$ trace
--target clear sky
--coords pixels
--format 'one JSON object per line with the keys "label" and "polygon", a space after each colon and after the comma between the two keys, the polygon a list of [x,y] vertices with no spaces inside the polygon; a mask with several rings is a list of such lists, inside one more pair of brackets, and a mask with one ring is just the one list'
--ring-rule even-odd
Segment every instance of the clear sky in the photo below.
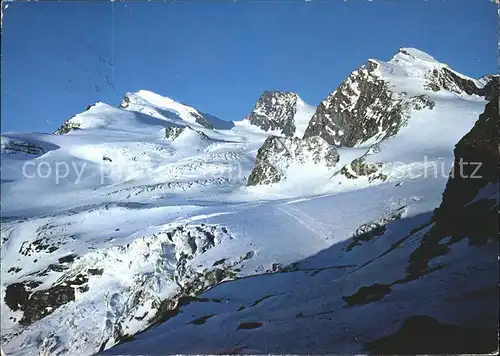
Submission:
{"label": "clear sky", "polygon": [[328,1],[281,1],[277,0],[213,1],[138,2],[10,2],[4,14],[2,33],[2,58],[1,109],[2,131],[53,131],[64,121],[96,101],[117,105],[125,92],[147,89],[172,98],[228,120],[239,120],[249,113],[263,90],[286,90],[296,92],[306,101],[316,106],[353,70],[370,58],[387,60],[401,47],[417,47],[465,74],[475,77],[498,72],[497,57],[497,6],[490,0]]}

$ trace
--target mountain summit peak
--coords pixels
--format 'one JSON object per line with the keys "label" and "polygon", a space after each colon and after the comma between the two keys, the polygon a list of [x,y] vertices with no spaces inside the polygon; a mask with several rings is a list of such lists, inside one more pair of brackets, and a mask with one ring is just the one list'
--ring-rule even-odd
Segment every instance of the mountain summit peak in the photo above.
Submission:
{"label": "mountain summit peak", "polygon": [[300,98],[298,94],[292,92],[275,90],[265,90],[261,95],[255,105],[251,113],[247,118],[251,124],[259,127],[265,131],[279,131],[286,136],[294,136],[301,137],[306,129],[310,119],[314,113],[315,108],[306,103]]}
{"label": "mountain summit peak", "polygon": [[408,47],[401,47],[391,60],[392,63],[396,62],[405,61],[413,61],[417,60],[421,61],[439,63],[435,58],[423,51],[416,48]]}

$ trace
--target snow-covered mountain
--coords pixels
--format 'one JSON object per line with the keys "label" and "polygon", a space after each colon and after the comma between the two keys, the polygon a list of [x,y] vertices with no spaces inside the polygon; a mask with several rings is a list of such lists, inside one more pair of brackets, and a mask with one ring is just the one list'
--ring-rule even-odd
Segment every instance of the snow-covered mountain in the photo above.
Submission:
{"label": "snow-covered mountain", "polygon": [[[306,184],[320,187],[329,186],[338,179],[350,178],[354,181],[361,179],[365,181],[384,180],[417,165],[430,165],[425,161],[439,162],[445,146],[461,138],[454,134],[460,130],[466,130],[471,124],[455,120],[457,116],[464,115],[461,110],[469,111],[477,103],[482,103],[498,90],[498,76],[488,76],[475,80],[455,72],[426,53],[413,48],[403,48],[388,62],[370,60],[359,69],[353,72],[318,106],[305,132],[303,140],[319,140],[340,148],[340,162],[337,166],[321,164],[317,161],[300,159],[283,159],[283,139],[267,140],[265,145],[260,148],[249,184],[266,184],[290,179],[293,186],[299,178]],[[478,115],[480,108],[471,110]],[[402,166],[395,171],[395,163]],[[268,164],[273,161],[280,164]],[[340,180],[337,184],[346,184]]]}
{"label": "snow-covered mountain", "polygon": [[[197,354],[356,354],[360,353],[383,354],[486,354],[498,351],[498,202],[498,146],[499,112],[497,96],[488,106],[473,128],[457,145],[455,151],[455,164],[443,194],[443,200],[435,214],[431,211],[416,213],[414,203],[403,202],[390,213],[361,226],[351,237],[273,274],[265,274],[223,283],[176,308],[174,317],[158,327],[138,335],[134,339],[104,353],[108,355],[182,353]],[[296,214],[314,205],[316,211],[326,203],[332,214],[319,215],[323,224],[329,217],[339,224],[345,217],[344,227],[352,216],[342,210],[357,204],[361,213],[365,204],[372,205],[372,198],[380,199],[392,187],[382,185],[367,192],[347,193],[345,198],[321,197],[296,205]],[[471,157],[484,165],[477,172],[480,180],[460,175],[460,162]]]}
{"label": "snow-covered mountain", "polygon": [[336,90],[320,103],[305,132],[304,137],[320,136],[332,145],[353,147],[369,140],[376,142],[395,135],[407,122],[412,112],[428,108],[432,110],[436,104],[432,93],[437,92],[442,99],[452,94],[471,96],[478,96],[490,98],[498,87],[498,76],[484,77],[480,80],[475,80],[454,71],[448,65],[441,63],[428,54],[413,48],[403,48],[388,62],[371,59],[363,66],[349,75]]}
{"label": "snow-covered mountain", "polygon": [[305,102],[295,93],[279,91],[265,91],[259,98],[254,107],[251,113],[246,119],[252,124],[257,126],[267,132],[271,132],[280,133],[286,136],[302,138],[311,118],[314,113],[315,108]]}
{"label": "snow-covered mountain", "polygon": [[[489,347],[497,300],[497,224],[492,212],[498,210],[498,184],[494,175],[498,151],[498,97],[494,98],[476,124],[497,87],[494,76],[471,81],[478,89],[472,93],[467,79],[417,49],[403,49],[390,62],[372,61],[350,76],[314,112],[295,93],[265,92],[248,120],[227,122],[171,99],[145,90],[126,94],[119,108],[98,102],[64,123],[55,134],[2,132],[1,277],[2,350],[8,355],[109,353],[114,354],[219,353],[316,353],[393,352],[412,329],[429,333],[426,338],[441,337],[444,352],[483,352],[482,345]],[[448,179],[449,172],[460,157],[484,163],[481,180]],[[401,352],[412,353],[426,343],[412,338]],[[449,349],[450,336],[458,347]]]}

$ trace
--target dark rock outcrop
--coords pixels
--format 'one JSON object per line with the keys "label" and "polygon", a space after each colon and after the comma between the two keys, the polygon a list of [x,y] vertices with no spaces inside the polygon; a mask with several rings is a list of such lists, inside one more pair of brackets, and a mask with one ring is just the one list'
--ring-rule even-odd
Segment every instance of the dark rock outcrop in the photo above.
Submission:
{"label": "dark rock outcrop", "polygon": [[76,276],[60,282],[47,289],[32,291],[41,283],[36,281],[29,281],[11,284],[6,287],[5,294],[5,302],[8,307],[14,311],[23,311],[23,316],[19,322],[23,325],[29,325],[36,321],[41,319],[50,314],[63,305],[75,300],[75,289],[79,288],[80,292],[84,292],[88,290],[86,284],[88,281],[88,276],[80,274]]}
{"label": "dark rock outcrop", "polygon": [[[452,212],[456,213],[467,204],[476,196],[480,189],[484,188],[488,184],[497,184],[499,176],[498,169],[499,147],[499,123],[500,119],[499,108],[499,95],[486,105],[484,113],[480,115],[479,119],[469,133],[466,134],[456,145],[454,151],[455,159],[454,166],[443,196],[443,201],[436,213],[436,217],[438,220],[442,217],[446,216],[446,212]],[[460,219],[453,219],[455,223],[460,221]]]}
{"label": "dark rock outcrop", "polygon": [[130,103],[130,99],[129,95],[126,94],[122,99],[122,101],[120,103],[120,108],[122,108],[124,109],[129,107]]}
{"label": "dark rock outcrop", "polygon": [[[71,119],[69,119],[64,122],[55,132],[54,130],[54,134],[59,135],[66,134],[74,130],[77,130],[81,128],[81,127],[80,123],[76,122]],[[95,104],[88,105],[85,110],[84,112],[88,112],[91,108],[95,107],[97,103],[93,103]]]}
{"label": "dark rock outcrop", "polygon": [[185,127],[179,126],[170,125],[165,127],[165,138],[168,140],[172,141],[174,140],[184,131]]}
{"label": "dark rock outcrop", "polygon": [[350,74],[347,79],[342,82],[339,87],[320,103],[305,132],[304,137],[320,136],[331,145],[351,147],[372,137],[377,136],[378,141],[393,135],[406,123],[408,105],[402,98],[391,91],[388,83],[381,79],[376,72],[379,65],[376,61],[369,60],[365,65]]}
{"label": "dark rock outcrop", "polygon": [[66,134],[74,130],[76,130],[80,129],[80,124],[77,122],[72,121],[70,120],[66,120],[55,132],[54,130],[54,134],[59,135]]}
{"label": "dark rock outcrop", "polygon": [[382,299],[385,295],[391,292],[391,286],[386,284],[375,283],[375,284],[368,286],[361,287],[355,294],[348,296],[341,297],[346,302],[348,306],[353,306],[366,304],[378,301]]}
{"label": "dark rock outcrop", "polygon": [[239,324],[237,329],[239,330],[242,329],[255,329],[260,327],[263,326],[263,323],[259,322],[244,322],[246,323],[241,323]]}
{"label": "dark rock outcrop", "polygon": [[[407,271],[409,278],[417,278],[428,271],[428,262],[435,257],[448,253],[450,249],[449,245],[467,238],[470,245],[477,246],[486,244],[492,239],[498,240],[498,228],[499,224],[498,211],[498,167],[499,151],[498,136],[500,116],[498,96],[487,104],[484,112],[469,133],[464,136],[454,148],[455,162],[443,195],[442,203],[436,210],[433,217],[434,225],[428,234],[422,239],[422,243],[412,254]],[[442,240],[448,237],[452,239],[446,243]]]}
{"label": "dark rock outcrop", "polygon": [[250,122],[265,131],[283,130],[281,132],[287,136],[293,136],[295,131],[294,116],[297,110],[298,95],[290,92],[276,91],[264,91],[264,93],[260,96],[251,113],[247,118]]}
{"label": "dark rock outcrop", "polygon": [[487,329],[471,328],[445,324],[429,316],[423,315],[416,315],[406,319],[400,329],[392,335],[367,343],[365,350],[369,351],[373,354],[489,354],[497,348],[497,344],[494,340],[498,337],[494,329]]}
{"label": "dark rock outcrop", "polygon": [[[498,236],[498,214],[489,214],[481,209],[475,210],[474,206],[483,198],[491,197],[495,198],[495,186],[498,193],[499,128],[500,115],[499,110],[498,96],[486,105],[484,113],[480,115],[479,119],[469,133],[464,136],[455,147],[455,163],[444,192],[442,203],[435,213],[436,228],[451,236],[476,236],[481,232],[490,236]],[[482,197],[477,197],[483,189],[486,195]],[[498,200],[493,199],[489,202],[498,204]],[[487,185],[492,187],[488,193]],[[489,216],[491,220],[483,220]],[[478,222],[471,225],[471,221]]]}
{"label": "dark rock outcrop", "polygon": [[411,108],[414,110],[422,110],[427,108],[431,110],[434,109],[435,103],[427,95],[423,94],[411,98]]}
{"label": "dark rock outcrop", "polygon": [[[369,140],[377,142],[395,135],[407,122],[412,110],[434,109],[435,104],[429,96],[424,94],[413,96],[391,79],[391,73],[395,72],[394,77],[407,75],[409,79],[419,77],[426,82],[423,88],[431,92],[445,90],[459,94],[478,95],[490,100],[499,90],[498,76],[486,76],[478,80],[473,80],[454,71],[423,52],[413,49],[407,49],[403,48],[387,63],[374,60],[370,60],[364,65],[350,74],[327,98],[320,103],[307,128],[303,137],[320,136],[331,145],[351,147],[361,144]],[[413,85],[421,85],[419,81]]]}
{"label": "dark rock outcrop", "polygon": [[479,81],[484,85],[482,88],[482,93],[485,97],[489,101],[494,99],[496,95],[500,95],[500,76],[498,75],[488,75],[488,76],[481,77]]}
{"label": "dark rock outcrop", "polygon": [[171,125],[165,127],[165,139],[172,141],[176,141],[180,137],[186,135],[192,134],[198,136],[201,141],[209,143],[211,140],[205,133],[199,130],[194,129],[189,126]]}
{"label": "dark rock outcrop", "polygon": [[387,228],[386,226],[392,221],[401,219],[405,215],[407,211],[406,207],[404,205],[398,209],[377,220],[366,223],[362,225],[356,230],[351,239],[349,244],[345,247],[344,251],[350,251],[357,246],[361,246],[365,242],[370,241],[375,238],[382,235],[386,232]]}
{"label": "dark rock outcrop", "polygon": [[199,111],[198,111],[212,127],[213,129],[224,130],[228,130],[234,127],[235,126],[233,121],[227,121],[220,118],[214,115]]}
{"label": "dark rock outcrop", "polygon": [[248,180],[247,185],[262,185],[276,183],[286,178],[286,170],[293,162],[302,163],[311,162],[317,164],[323,164],[327,167],[334,167],[339,160],[339,156],[336,149],[327,143],[320,137],[310,137],[306,139],[301,139],[294,137],[285,137],[269,136],[259,150],[257,156],[254,168]]}
{"label": "dark rock outcrop", "polygon": [[214,129],[213,125],[211,124],[209,120],[200,114],[194,112],[190,114],[195,117],[195,121],[199,124],[206,128],[210,129]]}
{"label": "dark rock outcrop", "polygon": [[427,76],[428,82],[424,88],[434,91],[438,91],[444,89],[458,94],[465,93],[469,95],[476,95],[485,97],[487,100],[491,100],[499,91],[498,75],[494,76],[488,76],[481,78],[484,83],[478,83],[478,81],[474,81],[458,74],[449,68],[444,67],[440,69],[435,69]]}
{"label": "dark rock outcrop", "polygon": [[23,153],[29,155],[41,155],[46,153],[45,149],[34,144],[34,143],[19,140],[11,139],[6,140],[2,140],[0,149],[2,154],[8,154]]}
{"label": "dark rock outcrop", "polygon": [[343,175],[349,179],[356,179],[364,176],[368,177],[369,182],[371,182],[378,179],[384,181],[387,179],[387,176],[381,172],[382,164],[380,163],[367,163],[365,160],[365,156],[361,156],[343,167],[342,168],[339,173]]}

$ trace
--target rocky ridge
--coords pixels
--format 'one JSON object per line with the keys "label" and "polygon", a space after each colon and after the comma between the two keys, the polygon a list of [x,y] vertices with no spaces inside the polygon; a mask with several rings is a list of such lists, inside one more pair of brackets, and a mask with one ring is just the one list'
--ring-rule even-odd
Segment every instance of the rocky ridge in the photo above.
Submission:
{"label": "rocky ridge", "polygon": [[327,143],[320,137],[310,137],[306,139],[301,139],[294,137],[287,137],[269,136],[259,150],[256,159],[254,168],[248,179],[247,185],[258,185],[276,183],[286,178],[286,172],[289,166],[294,163],[303,164],[307,162],[311,162],[315,164],[321,164],[329,168],[334,167],[339,160],[339,156],[336,149]]}
{"label": "rocky ridge", "polygon": [[[292,120],[297,108],[295,107],[298,97],[295,93],[279,91],[264,91],[257,101],[251,113],[248,117],[249,122],[265,131],[285,130]],[[291,131],[290,127],[285,131]]]}
{"label": "rocky ridge", "polygon": [[412,110],[433,109],[434,103],[430,96],[425,94],[416,94],[415,90],[434,92],[444,90],[462,95],[477,95],[489,98],[498,87],[498,76],[483,77],[482,81],[473,80],[454,71],[425,53],[411,48],[403,48],[388,62],[370,60],[364,65],[350,74],[318,107],[303,137],[320,136],[330,144],[338,146],[352,147],[368,142],[379,142],[396,134],[407,122]]}
{"label": "rocky ridge", "polygon": [[[498,240],[498,208],[499,204],[498,165],[499,154],[498,133],[500,128],[499,99],[498,95],[486,105],[485,110],[469,133],[464,136],[457,144],[454,151],[455,161],[443,195],[442,203],[436,210],[433,217],[433,226],[429,233],[423,238],[423,242],[420,246],[412,255],[412,262],[408,270],[411,275],[417,276],[428,271],[428,260],[450,252],[450,246],[464,239],[468,240],[470,246],[482,246]],[[449,238],[449,242],[444,242],[445,238]]]}
{"label": "rocky ridge", "polygon": [[264,91],[259,98],[254,107],[250,115],[246,118],[249,122],[265,131],[279,131],[283,136],[294,137],[292,136],[302,137],[303,133],[302,126],[307,125],[312,114],[309,105],[303,102],[301,98],[296,93],[281,91]]}
{"label": "rocky ridge", "polygon": [[155,107],[159,114],[167,118],[173,119],[177,119],[181,116],[188,116],[192,120],[203,127],[209,129],[214,129],[214,126],[210,120],[222,121],[219,119],[212,115],[204,114],[193,108],[183,104],[176,102],[172,99],[168,99],[169,104],[173,104],[171,108],[165,109],[161,104],[154,101],[156,98],[151,92],[141,91],[138,93],[126,93],[120,104],[120,108],[125,109],[131,109],[133,104],[148,104],[146,98],[152,97],[153,102],[149,104],[155,104],[159,106]]}

